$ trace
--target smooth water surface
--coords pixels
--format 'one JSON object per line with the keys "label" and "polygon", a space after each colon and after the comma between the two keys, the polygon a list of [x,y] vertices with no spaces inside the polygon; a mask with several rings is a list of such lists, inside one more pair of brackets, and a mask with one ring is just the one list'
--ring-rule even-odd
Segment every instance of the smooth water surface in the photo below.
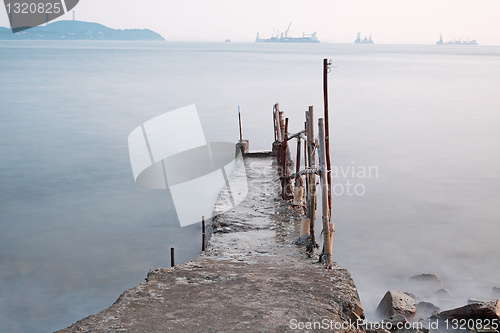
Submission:
{"label": "smooth water surface", "polygon": [[[176,247],[176,262],[193,260],[201,248],[200,225],[180,228],[168,191],[143,190],[134,184],[126,140],[132,129],[159,114],[195,103],[208,141],[238,141],[237,105],[241,105],[244,137],[250,140],[251,149],[270,149],[272,140],[272,107],[277,101],[290,119],[290,133],[301,130],[308,105],[314,105],[316,117],[323,113],[322,58],[332,58],[334,67],[329,77],[332,163],[346,174],[333,179],[335,186],[333,220],[336,224],[334,259],[352,273],[367,313],[375,307],[387,289],[397,289],[410,275],[434,272],[463,304],[468,297],[489,297],[492,286],[500,287],[498,254],[500,174],[500,130],[500,47],[443,46],[234,43],[97,42],[0,41],[0,328],[6,332],[48,332],[65,327],[112,304],[123,291],[142,282],[150,268],[169,266],[169,248]],[[357,173],[372,166],[372,174]]]}

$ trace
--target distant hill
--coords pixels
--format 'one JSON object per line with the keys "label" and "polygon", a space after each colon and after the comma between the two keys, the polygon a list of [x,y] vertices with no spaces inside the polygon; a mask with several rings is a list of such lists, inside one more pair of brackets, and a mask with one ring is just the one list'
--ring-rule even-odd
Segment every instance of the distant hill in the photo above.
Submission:
{"label": "distant hill", "polygon": [[0,40],[100,40],[155,41],[164,41],[164,38],[159,34],[147,29],[129,29],[121,30],[109,28],[97,23],[78,21],[64,20],[66,21],[57,21],[44,26],[39,26],[13,34],[12,29],[0,27]]}

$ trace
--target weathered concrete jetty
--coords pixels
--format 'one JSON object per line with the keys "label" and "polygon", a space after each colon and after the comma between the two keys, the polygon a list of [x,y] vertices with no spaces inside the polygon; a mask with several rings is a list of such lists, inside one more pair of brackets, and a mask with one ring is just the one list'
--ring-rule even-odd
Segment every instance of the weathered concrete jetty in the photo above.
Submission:
{"label": "weathered concrete jetty", "polygon": [[246,174],[249,184],[249,192],[246,200],[236,207],[214,218],[213,233],[205,251],[194,261],[168,268],[160,268],[149,271],[145,282],[124,292],[113,305],[99,313],[88,317],[59,332],[266,332],[323,331],[348,332],[363,331],[361,327],[354,329],[345,325],[363,316],[356,287],[349,272],[333,263],[332,269],[324,269],[324,264],[318,263],[318,257],[311,257],[305,246],[294,245],[294,241],[299,237],[300,222],[303,217],[302,210],[291,206],[290,200],[281,200],[281,190],[273,157],[252,157],[246,156],[245,161]]}

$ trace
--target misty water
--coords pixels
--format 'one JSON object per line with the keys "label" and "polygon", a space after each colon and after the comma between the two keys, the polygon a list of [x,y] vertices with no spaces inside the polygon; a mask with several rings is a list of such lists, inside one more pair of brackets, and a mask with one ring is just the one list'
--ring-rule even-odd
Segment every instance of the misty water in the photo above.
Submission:
{"label": "misty water", "polygon": [[[196,103],[207,141],[238,141],[237,105],[241,106],[245,136],[253,150],[270,149],[273,138],[272,107],[277,101],[290,119],[290,133],[303,128],[305,110],[313,104],[317,118],[323,113],[322,58],[331,58],[334,67],[329,75],[331,138],[331,158],[340,175],[333,178],[337,195],[333,196],[334,260],[352,273],[366,311],[370,314],[388,289],[406,289],[405,281],[414,274],[435,273],[454,296],[452,304],[464,305],[468,297],[491,298],[491,288],[500,286],[499,244],[500,142],[500,47],[314,44],[119,42],[0,42],[0,330],[8,332],[47,332],[62,328],[111,305],[124,290],[143,282],[149,269],[169,266],[169,247],[175,247],[177,263],[194,259],[201,249],[200,224],[180,228],[168,191],[143,190],[134,184],[126,140],[132,130],[155,115]],[[358,172],[372,166],[372,175]]]}

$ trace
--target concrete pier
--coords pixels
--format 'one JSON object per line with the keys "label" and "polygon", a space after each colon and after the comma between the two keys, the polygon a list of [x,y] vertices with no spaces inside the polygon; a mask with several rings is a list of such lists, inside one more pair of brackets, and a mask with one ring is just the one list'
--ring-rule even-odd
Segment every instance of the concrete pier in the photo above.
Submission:
{"label": "concrete pier", "polygon": [[[363,331],[351,328],[330,329],[318,328],[319,322],[323,325],[339,325],[352,322],[363,316],[356,287],[348,271],[333,263],[333,269],[327,270],[317,262],[318,258],[308,258],[305,247],[293,244],[299,236],[302,212],[281,199],[278,178],[272,157],[246,157],[245,161],[249,190],[248,197],[237,207],[214,218],[213,233],[204,252],[196,260],[170,268],[158,268],[150,271],[145,282],[124,292],[113,305],[99,313],[88,317],[59,332],[269,332],[324,331],[347,332]],[[306,329],[308,325],[316,325],[316,329]]]}

